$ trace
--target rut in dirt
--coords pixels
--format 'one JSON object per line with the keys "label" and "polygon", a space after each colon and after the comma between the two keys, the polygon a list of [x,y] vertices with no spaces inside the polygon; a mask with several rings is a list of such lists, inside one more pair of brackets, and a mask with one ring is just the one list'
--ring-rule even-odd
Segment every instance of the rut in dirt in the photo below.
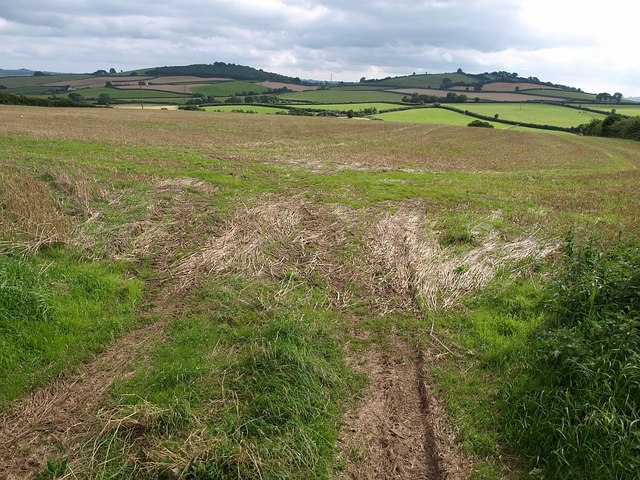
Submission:
{"label": "rut in dirt", "polygon": [[425,355],[408,347],[402,340],[394,337],[392,347],[381,348],[375,347],[357,358],[355,367],[368,376],[370,382],[359,404],[346,415],[346,427],[340,440],[341,456],[345,463],[345,470],[338,475],[339,480],[363,480],[386,479],[420,480],[465,479],[471,462],[460,452],[455,433],[449,428],[445,409],[431,393],[430,382],[425,370]]}

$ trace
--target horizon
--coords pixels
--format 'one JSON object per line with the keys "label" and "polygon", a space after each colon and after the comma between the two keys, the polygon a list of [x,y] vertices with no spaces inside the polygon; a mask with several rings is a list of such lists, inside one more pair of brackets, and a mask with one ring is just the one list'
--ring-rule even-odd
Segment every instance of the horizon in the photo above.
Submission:
{"label": "horizon", "polygon": [[357,81],[360,77],[379,78],[401,76],[417,72],[449,72],[461,68],[466,72],[505,71],[517,72],[522,77],[534,76],[556,84],[568,85],[590,92],[620,92],[626,97],[640,96],[640,65],[630,60],[635,57],[635,24],[640,15],[640,5],[630,5],[623,0],[610,0],[606,12],[618,13],[613,20],[603,21],[602,6],[594,1],[568,0],[564,2],[511,0],[486,0],[470,3],[459,0],[376,2],[373,6],[360,0],[344,4],[335,0],[309,0],[302,4],[289,0],[239,0],[235,2],[190,0],[180,2],[168,0],[161,5],[116,3],[99,0],[89,3],[39,1],[36,9],[22,1],[9,4],[0,13],[0,40],[3,46],[3,68],[69,72],[90,72],[102,69],[130,70],[142,65],[158,66],[209,63],[215,60],[246,65],[294,77],[328,80]]}

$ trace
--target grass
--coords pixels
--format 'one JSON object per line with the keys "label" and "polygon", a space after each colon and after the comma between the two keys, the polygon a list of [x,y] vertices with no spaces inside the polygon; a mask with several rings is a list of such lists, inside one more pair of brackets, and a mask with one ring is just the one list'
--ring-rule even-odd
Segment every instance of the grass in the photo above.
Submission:
{"label": "grass", "polygon": [[607,104],[603,104],[599,104],[589,105],[584,105],[587,107],[592,108],[596,110],[601,110],[606,113],[610,113],[615,108],[616,112],[625,115],[636,116],[640,116],[640,105],[627,105]]}
{"label": "grass", "polygon": [[369,103],[354,103],[332,104],[321,104],[310,106],[310,108],[321,110],[338,111],[347,111],[351,110],[356,111],[361,111],[367,109],[375,109],[381,112],[402,108],[406,108],[406,106],[391,103],[371,102]]}
{"label": "grass", "polygon": [[588,123],[592,118],[603,118],[599,114],[553,105],[521,103],[500,103],[498,104],[472,104],[461,107],[471,112],[489,116],[498,114],[501,119],[546,125],[552,125],[564,127],[570,127]]}
{"label": "grass", "polygon": [[[434,108],[418,108],[415,109],[384,113],[375,116],[375,118],[392,122],[403,122],[424,124],[465,126],[474,119],[449,110]],[[500,128],[500,124],[496,123],[490,122],[496,128]]]}
{"label": "grass", "polygon": [[142,288],[139,281],[128,279],[121,265],[111,263],[89,262],[62,250],[54,249],[44,252],[36,258],[24,258],[10,254],[0,254],[0,325],[2,352],[0,364],[0,380],[4,386],[0,394],[0,405],[5,405],[56,376],[70,367],[104,348],[113,338],[136,323],[133,313]]}
{"label": "grass", "polygon": [[[162,306],[171,316],[167,339],[136,365],[134,376],[117,380],[89,443],[77,452],[81,457],[50,459],[49,473],[80,465],[91,475],[121,478],[195,477],[327,478],[335,466],[336,443],[341,415],[363,382],[346,367],[345,350],[377,341],[384,349],[391,331],[399,331],[413,345],[429,345],[439,354],[433,373],[467,451],[474,455],[474,478],[492,478],[528,470],[530,457],[517,458],[516,438],[506,434],[501,396],[522,371],[523,350],[546,321],[549,279],[555,270],[551,259],[508,264],[485,290],[461,297],[452,309],[415,313],[395,291],[371,293],[361,278],[392,282],[398,273],[386,266],[368,275],[364,269],[373,251],[378,219],[405,212],[396,223],[403,240],[426,229],[439,253],[449,263],[491,242],[499,243],[530,236],[552,243],[571,227],[582,237],[597,228],[609,242],[640,227],[639,152],[634,142],[603,138],[328,118],[248,115],[209,115],[199,112],[120,111],[113,109],[51,109],[0,107],[0,172],[5,190],[0,191],[1,236],[33,241],[46,219],[60,218],[60,242],[32,250],[26,258],[13,253],[3,255],[1,287],[17,293],[2,305],[5,318],[29,318],[8,324],[7,330],[29,325],[10,337],[13,350],[2,349],[12,399],[103,348],[110,338],[135,325],[136,301],[156,298],[149,288],[141,298],[142,282],[182,278],[175,266],[189,257],[198,260],[190,289],[174,291]],[[50,336],[56,364],[22,351]],[[384,317],[375,308],[377,300],[400,310]],[[452,267],[452,279],[474,266],[468,260]],[[434,320],[433,333],[449,347],[434,347],[429,320]],[[422,217],[414,233],[402,220]],[[33,218],[33,228],[20,228],[20,218]],[[90,195],[81,194],[84,182],[94,187]],[[82,172],[87,182],[70,181]],[[337,304],[337,291],[349,299]],[[329,236],[323,244],[318,232]]]}
{"label": "grass", "polygon": [[169,329],[169,341],[155,350],[149,367],[140,369],[136,376],[119,384],[113,392],[112,403],[107,413],[114,427],[104,432],[97,460],[107,462],[107,474],[121,478],[157,478],[176,471],[188,478],[329,478],[340,421],[339,399],[348,391],[351,377],[346,368],[338,341],[341,322],[330,309],[316,308],[326,301],[321,290],[298,285],[283,296],[276,295],[286,285],[254,282],[228,277],[208,280],[191,300],[191,304]]}
{"label": "grass", "polygon": [[[76,92],[86,98],[96,98],[101,94],[108,94],[113,99],[140,100],[140,91],[136,89],[128,89],[108,88],[104,87],[102,88],[85,88],[76,90]],[[170,98],[184,98],[171,92],[166,92],[158,90],[143,90],[143,99]]]}
{"label": "grass", "polygon": [[561,99],[574,100],[587,102],[595,100],[596,96],[595,94],[577,92],[573,92],[561,90],[543,89],[525,89],[519,93],[526,94],[548,96],[553,97],[557,97]]}
{"label": "grass", "polygon": [[564,272],[549,289],[551,298],[544,324],[532,335],[530,348],[525,349],[521,362],[513,362],[521,368],[504,389],[502,401],[507,432],[514,447],[525,454],[547,478],[636,478],[640,473],[638,417],[640,413],[640,337],[638,330],[640,315],[638,296],[640,289],[640,246],[637,240],[622,242],[606,253],[595,245],[582,246],[570,243],[565,247],[567,254]]}
{"label": "grass", "polygon": [[390,102],[401,102],[404,95],[396,93],[373,90],[355,90],[330,89],[326,90],[320,90],[301,92],[292,92],[279,95],[282,99],[291,100],[302,101],[319,104],[353,103]]}
{"label": "grass", "polygon": [[192,93],[196,93],[211,96],[230,96],[239,94],[243,92],[254,92],[259,94],[264,93],[269,91],[269,88],[263,86],[255,83],[240,81],[221,81],[223,82],[213,83],[209,85],[204,85],[191,88]]}

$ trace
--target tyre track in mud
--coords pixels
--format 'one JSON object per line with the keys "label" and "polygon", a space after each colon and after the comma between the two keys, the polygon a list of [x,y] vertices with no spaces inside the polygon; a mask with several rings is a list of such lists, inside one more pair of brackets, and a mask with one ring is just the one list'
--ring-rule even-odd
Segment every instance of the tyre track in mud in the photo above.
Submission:
{"label": "tyre track in mud", "polygon": [[347,413],[345,420],[346,426],[340,439],[341,458],[345,465],[343,471],[336,474],[338,480],[359,480],[392,479],[415,480],[465,479],[472,463],[460,452],[455,433],[451,431],[444,406],[431,394],[430,382],[425,367],[429,355],[406,346],[404,341],[394,336],[391,347],[373,347],[353,361],[357,369],[368,376],[369,383],[357,405]]}

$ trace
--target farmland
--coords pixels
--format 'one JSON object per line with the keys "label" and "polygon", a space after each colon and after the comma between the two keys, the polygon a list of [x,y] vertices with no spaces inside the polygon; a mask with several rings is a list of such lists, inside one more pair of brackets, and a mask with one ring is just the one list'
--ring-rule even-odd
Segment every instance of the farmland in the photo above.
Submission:
{"label": "farmland", "polygon": [[[374,117],[385,121],[398,122],[404,122],[422,124],[435,124],[465,126],[473,120],[473,119],[464,115],[448,110],[436,108],[420,108],[415,109],[392,112],[377,115]],[[491,124],[498,128],[502,125],[495,123]]]}
{"label": "farmland", "polygon": [[263,93],[269,91],[268,88],[258,84],[248,82],[232,81],[227,82],[215,83],[204,86],[196,86],[191,89],[192,93],[197,93],[205,95],[218,96],[228,96],[235,95],[242,92],[248,92]]}
{"label": "farmland", "polygon": [[554,125],[565,127],[576,126],[587,123],[593,118],[604,118],[604,116],[596,113],[563,107],[555,105],[535,104],[518,103],[520,104],[499,103],[501,104],[480,104],[470,105],[464,108],[472,112],[491,117],[497,114],[502,118],[520,122]]}
{"label": "farmland", "polygon": [[[2,382],[0,441],[0,474],[132,478],[155,478],[177,472],[195,477],[314,478],[385,477],[397,467],[418,478],[428,471],[479,478],[520,477],[537,467],[553,472],[563,461],[546,452],[536,463],[536,448],[543,444],[516,427],[522,412],[509,410],[518,391],[508,380],[528,379],[523,360],[530,352],[530,335],[545,322],[548,283],[559,276],[564,240],[570,233],[574,247],[595,236],[607,246],[639,231],[639,150],[633,141],[445,125],[457,113],[435,108],[386,113],[382,117],[423,113],[442,115],[435,125],[313,117],[241,115],[213,112],[48,108],[0,106],[0,175],[6,188],[0,192],[1,287],[0,324],[3,333]],[[605,466],[575,464],[572,477],[602,476]],[[380,444],[391,445],[398,454],[388,467]],[[628,454],[619,471],[633,476],[633,454]],[[410,448],[429,439],[429,454]],[[615,412],[621,426],[630,418]]]}
{"label": "farmland", "polygon": [[347,103],[389,102],[401,102],[403,97],[401,94],[377,90],[355,90],[334,88],[336,89],[321,90],[302,92],[295,92],[282,94],[281,98],[287,100],[310,103],[324,104]]}

